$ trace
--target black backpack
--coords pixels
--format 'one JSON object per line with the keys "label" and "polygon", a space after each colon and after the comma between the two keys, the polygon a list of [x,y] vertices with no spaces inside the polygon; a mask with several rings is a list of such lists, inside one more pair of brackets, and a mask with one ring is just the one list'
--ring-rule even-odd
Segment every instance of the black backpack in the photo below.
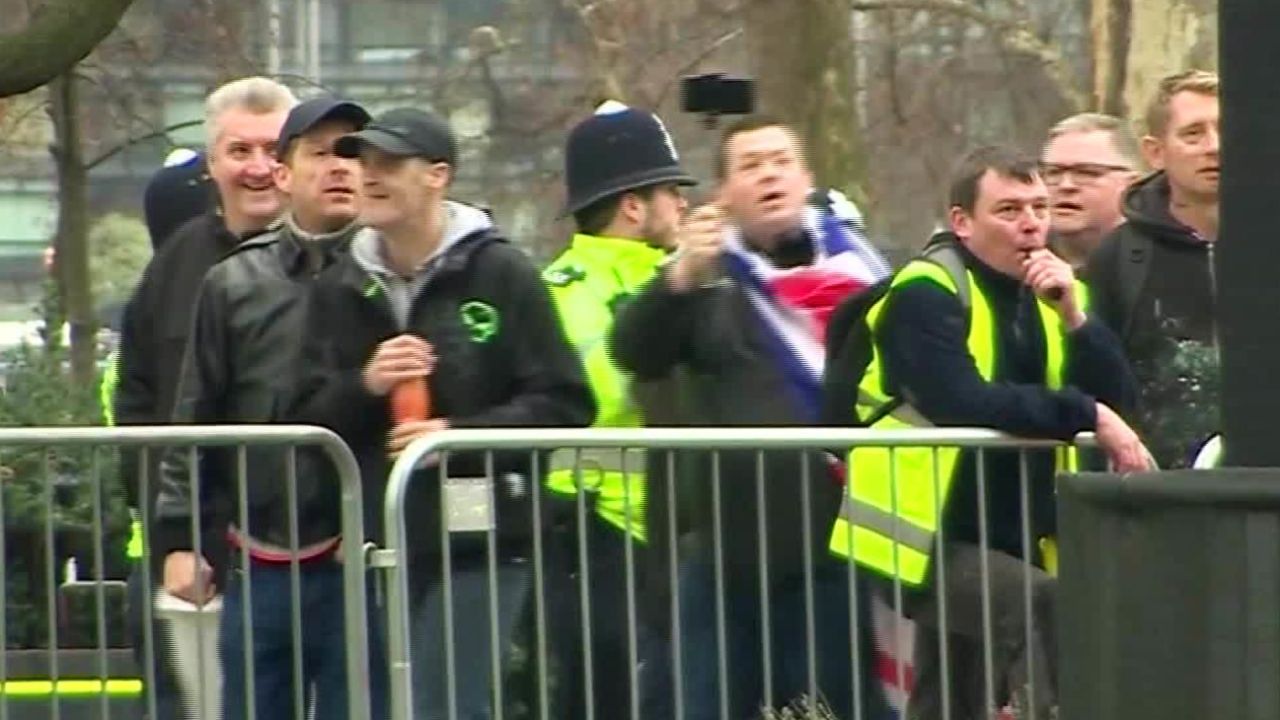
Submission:
{"label": "black backpack", "polygon": [[[871,359],[872,337],[866,318],[871,308],[885,296],[892,284],[895,274],[844,300],[836,309],[829,320],[825,341],[826,357],[819,422],[828,427],[869,427],[899,406],[902,402],[896,399],[887,403],[865,419],[856,418],[855,408],[860,384]],[[917,258],[932,262],[946,270],[954,282],[962,305],[967,311],[971,304],[970,291],[963,259],[952,239],[935,237]]]}
{"label": "black backpack", "polygon": [[1127,229],[1122,230],[1117,239],[1118,245],[1118,259],[1117,286],[1119,293],[1120,311],[1119,321],[1113,329],[1122,341],[1127,341],[1131,332],[1139,301],[1149,274],[1154,243],[1148,235]]}

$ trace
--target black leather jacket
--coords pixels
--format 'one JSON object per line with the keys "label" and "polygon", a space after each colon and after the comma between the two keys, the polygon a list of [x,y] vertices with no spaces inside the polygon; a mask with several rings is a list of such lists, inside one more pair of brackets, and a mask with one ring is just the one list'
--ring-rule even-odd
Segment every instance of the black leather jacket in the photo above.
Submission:
{"label": "black leather jacket", "polygon": [[[248,241],[210,270],[202,286],[183,363],[174,417],[174,423],[219,424],[279,422],[284,416],[284,409],[298,379],[307,290],[314,276],[347,251],[354,228],[320,238],[303,239],[287,222],[273,231]],[[290,544],[289,518],[286,500],[287,450],[263,447],[247,449],[246,475],[248,526],[241,527],[236,449],[209,449],[199,452],[198,473],[201,527],[207,530],[215,507],[229,508],[233,524],[256,540],[286,549]],[[156,505],[155,551],[159,553],[193,549],[190,538],[194,496],[189,452],[179,449],[165,455]],[[298,452],[297,463],[298,540],[300,548],[340,534],[340,491],[328,473],[316,472],[317,454]]]}

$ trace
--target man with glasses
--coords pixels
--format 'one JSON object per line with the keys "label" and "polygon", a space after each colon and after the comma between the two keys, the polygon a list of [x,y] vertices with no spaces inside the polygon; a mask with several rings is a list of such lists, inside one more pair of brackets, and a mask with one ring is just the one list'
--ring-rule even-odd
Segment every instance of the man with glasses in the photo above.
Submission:
{"label": "man with glasses", "polygon": [[1049,190],[1051,205],[1051,247],[1079,272],[1104,237],[1124,222],[1121,206],[1121,197],[1125,189],[1137,178],[1140,165],[1137,141],[1123,120],[1107,115],[1084,113],[1064,119],[1051,129],[1041,155],[1041,175]]}

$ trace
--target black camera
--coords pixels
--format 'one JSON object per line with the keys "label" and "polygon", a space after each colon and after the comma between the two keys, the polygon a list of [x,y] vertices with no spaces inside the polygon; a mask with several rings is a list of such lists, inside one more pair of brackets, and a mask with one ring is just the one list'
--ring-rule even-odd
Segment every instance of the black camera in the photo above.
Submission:
{"label": "black camera", "polygon": [[692,113],[700,113],[712,117],[729,114],[748,114],[754,111],[755,101],[754,81],[747,78],[730,77],[723,73],[711,73],[694,76],[687,76],[682,79],[681,89],[682,111]]}

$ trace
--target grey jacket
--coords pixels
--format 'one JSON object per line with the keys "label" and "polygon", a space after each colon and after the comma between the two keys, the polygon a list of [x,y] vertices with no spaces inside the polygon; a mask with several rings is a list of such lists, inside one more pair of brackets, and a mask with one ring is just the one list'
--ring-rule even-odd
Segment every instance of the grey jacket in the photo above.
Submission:
{"label": "grey jacket", "polygon": [[[173,422],[202,424],[267,423],[280,421],[300,372],[298,364],[308,288],[318,273],[348,251],[354,227],[326,236],[306,238],[287,220],[271,232],[247,242],[211,269],[203,281],[184,358]],[[289,515],[286,501],[287,450],[267,448],[247,449],[247,527],[240,516],[236,449],[203,449],[193,474],[187,450],[176,450],[165,455],[155,513],[155,553],[194,549],[190,540],[194,500],[199,499],[200,528],[207,530],[214,516],[231,517],[233,524],[256,541],[284,548],[290,547]],[[298,452],[296,468],[299,547],[338,536],[340,524],[340,490],[329,474],[313,470],[318,454]]]}

